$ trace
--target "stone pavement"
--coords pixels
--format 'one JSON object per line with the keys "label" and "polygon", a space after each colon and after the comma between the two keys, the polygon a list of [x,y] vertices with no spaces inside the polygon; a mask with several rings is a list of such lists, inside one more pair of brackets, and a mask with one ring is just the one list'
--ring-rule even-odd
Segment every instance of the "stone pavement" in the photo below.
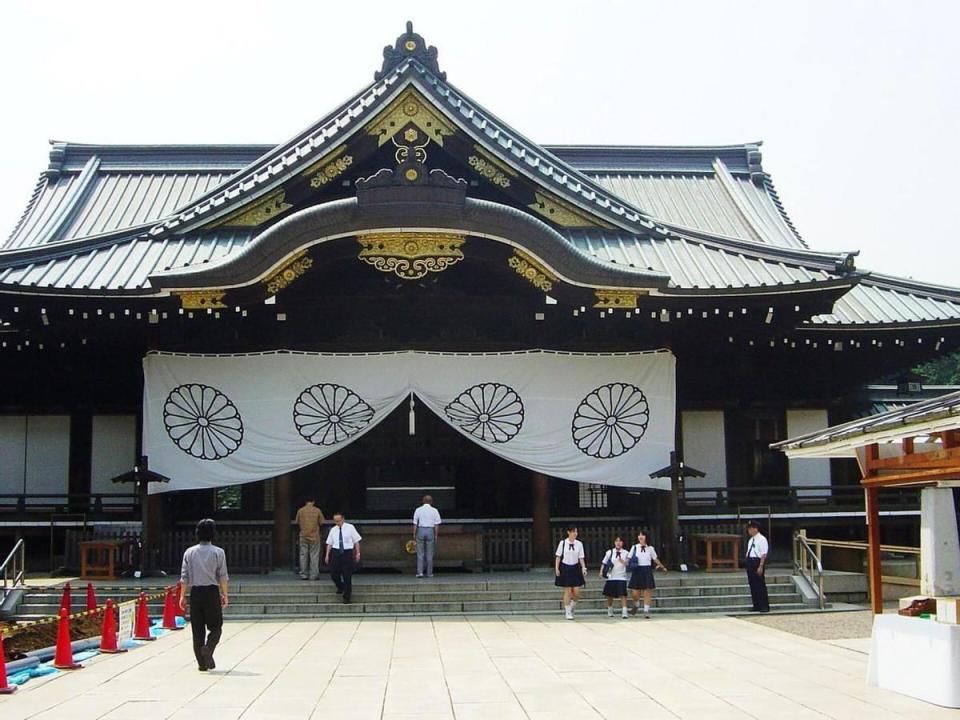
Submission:
{"label": "stone pavement", "polygon": [[702,616],[623,620],[592,616],[570,623],[558,615],[521,617],[328,619],[322,621],[228,622],[214,672],[198,673],[191,653],[189,629],[122,655],[96,657],[82,671],[31,681],[12,697],[0,698],[0,719],[55,718],[59,720],[147,720],[155,718],[230,720],[290,719],[481,720],[615,718],[722,720],[729,718],[823,719],[958,718],[959,713],[865,685],[866,655],[855,645],[825,642],[730,617]]}

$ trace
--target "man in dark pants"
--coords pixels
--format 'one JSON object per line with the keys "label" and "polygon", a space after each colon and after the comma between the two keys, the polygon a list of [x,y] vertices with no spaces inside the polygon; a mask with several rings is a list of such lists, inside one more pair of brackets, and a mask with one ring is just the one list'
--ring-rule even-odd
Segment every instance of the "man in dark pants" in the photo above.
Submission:
{"label": "man in dark pants", "polygon": [[215,670],[214,652],[221,637],[223,618],[222,609],[228,605],[228,575],[224,550],[212,544],[216,531],[215,523],[211,518],[199,521],[196,530],[197,544],[187,549],[183,557],[181,580],[183,584],[183,593],[180,598],[180,609],[186,611],[186,597],[189,590],[190,623],[193,635],[193,647],[199,671]]}
{"label": "man in dark pants", "polygon": [[752,611],[757,612],[769,612],[769,599],[764,574],[764,570],[769,550],[768,540],[761,534],[758,522],[750,521],[747,525],[747,530],[750,537],[746,554],[746,570],[753,604]]}
{"label": "man in dark pants", "polygon": [[343,514],[338,512],[334,514],[333,518],[335,525],[327,535],[325,562],[330,568],[331,577],[337,588],[337,592],[343,596],[343,601],[346,605],[351,602],[352,590],[352,576],[356,566],[360,561],[360,543],[362,539],[354,526],[345,522]]}

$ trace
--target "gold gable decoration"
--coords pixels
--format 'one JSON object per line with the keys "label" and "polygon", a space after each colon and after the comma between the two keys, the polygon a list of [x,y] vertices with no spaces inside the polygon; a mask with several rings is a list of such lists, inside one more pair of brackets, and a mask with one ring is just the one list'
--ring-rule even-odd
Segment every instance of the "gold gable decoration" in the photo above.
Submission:
{"label": "gold gable decoration", "polygon": [[539,262],[520,250],[515,250],[513,256],[508,259],[508,265],[536,288],[546,293],[551,292],[554,285],[558,280],[557,276]]}
{"label": "gold gable decoration", "polygon": [[310,178],[310,187],[315,189],[323,187],[341,175],[353,164],[354,158],[348,154],[344,154],[345,146],[341,146],[329,155],[313,165],[301,175]]}
{"label": "gold gable decoration", "polygon": [[597,289],[595,292],[596,302],[593,307],[601,309],[636,309],[638,304],[638,297],[641,295],[646,295],[647,291],[630,290],[609,290]]}
{"label": "gold gable decoration", "polygon": [[306,255],[306,251],[304,249],[292,257],[277,271],[263,280],[266,290],[270,295],[274,295],[281,290],[287,287],[304,274],[312,267],[313,263],[312,259]]}
{"label": "gold gable decoration", "polygon": [[224,309],[228,306],[222,301],[226,293],[222,290],[197,290],[193,291],[184,291],[175,293],[180,299],[182,309],[193,310],[218,309]]}
{"label": "gold gable decoration", "polygon": [[432,272],[441,272],[465,258],[461,247],[465,241],[465,236],[449,233],[395,232],[393,233],[374,233],[358,237],[357,241],[361,248],[358,258],[382,272],[389,272],[404,280],[417,280]]}
{"label": "gold gable decoration", "polygon": [[508,188],[511,184],[510,176],[518,175],[514,170],[500,161],[478,145],[473,145],[477,155],[470,155],[467,159],[468,164],[473,170],[493,184],[503,188]]}
{"label": "gold gable decoration", "polygon": [[288,210],[292,205],[285,202],[285,192],[282,188],[269,194],[265,197],[251,205],[241,209],[221,220],[214,223],[209,227],[224,226],[233,226],[256,227]]}
{"label": "gold gable decoration", "polygon": [[554,223],[563,227],[613,227],[593,218],[586,213],[558,199],[540,192],[535,192],[535,202],[529,205],[528,207]]}
{"label": "gold gable decoration", "polygon": [[382,146],[389,141],[399,132],[411,123],[421,130],[429,139],[442,146],[444,137],[454,135],[455,127],[451,122],[438,112],[416,91],[408,89],[373,120],[366,128],[368,134],[378,136],[378,145]]}

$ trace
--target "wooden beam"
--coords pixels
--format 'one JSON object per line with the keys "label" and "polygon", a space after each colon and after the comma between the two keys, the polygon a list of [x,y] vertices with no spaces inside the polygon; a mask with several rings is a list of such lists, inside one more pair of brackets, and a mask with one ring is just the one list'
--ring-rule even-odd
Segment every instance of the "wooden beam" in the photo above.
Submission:
{"label": "wooden beam", "polygon": [[[870,469],[878,471],[892,469],[896,470],[905,469],[917,470],[922,469],[944,468],[951,467],[956,468],[960,467],[960,447],[949,447],[922,453],[913,453],[893,457],[879,458],[870,462]],[[904,444],[906,453],[906,440]]]}
{"label": "wooden beam", "polygon": [[872,486],[881,487],[902,486],[932,484],[942,480],[960,479],[960,465],[955,464],[950,467],[899,473],[881,476],[875,475],[865,478],[860,482],[864,486]]}

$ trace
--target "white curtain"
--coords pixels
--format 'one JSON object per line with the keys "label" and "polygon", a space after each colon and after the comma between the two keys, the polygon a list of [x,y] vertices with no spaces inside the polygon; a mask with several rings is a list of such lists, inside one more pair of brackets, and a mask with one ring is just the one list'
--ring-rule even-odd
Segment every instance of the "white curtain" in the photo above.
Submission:
{"label": "white curtain", "polygon": [[144,449],[152,469],[172,478],[170,484],[152,486],[152,491],[215,487],[270,478],[321,460],[369,431],[412,393],[453,428],[503,458],[550,476],[582,482],[667,489],[670,480],[648,478],[650,472],[669,463],[669,453],[674,447],[675,403],[675,359],[669,351],[611,354],[573,354],[544,351],[486,354],[446,354],[415,351],[356,355],[280,352],[240,355],[193,355],[154,353],[144,359]]}

